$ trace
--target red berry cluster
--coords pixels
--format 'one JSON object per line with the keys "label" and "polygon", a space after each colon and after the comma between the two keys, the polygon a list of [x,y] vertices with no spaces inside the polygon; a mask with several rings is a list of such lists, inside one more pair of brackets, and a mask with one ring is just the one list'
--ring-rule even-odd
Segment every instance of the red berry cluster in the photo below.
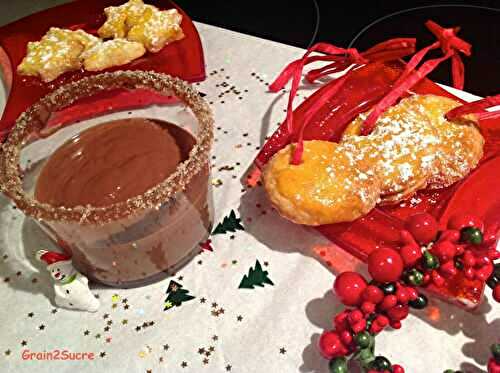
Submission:
{"label": "red berry cluster", "polygon": [[497,239],[497,226],[484,231],[483,223],[476,217],[468,215],[457,216],[450,219],[446,230],[438,232],[438,224],[431,215],[424,213],[411,216],[401,234],[401,247],[399,251],[389,248],[380,248],[373,251],[368,258],[368,271],[373,279],[370,283],[360,274],[353,272],[345,272],[337,276],[334,285],[335,293],[344,305],[351,307],[336,315],[333,320],[333,330],[323,333],[319,342],[320,351],[325,358],[330,359],[330,369],[332,373],[346,372],[346,356],[353,354],[368,373],[383,372],[403,373],[404,369],[398,365],[393,365],[383,356],[375,357],[373,353],[374,337],[388,326],[399,330],[402,321],[408,316],[410,307],[420,309],[427,306],[427,298],[418,292],[416,287],[433,284],[439,287],[445,285],[446,280],[456,275],[461,270],[468,279],[477,279],[486,283],[494,289],[493,293],[495,300],[500,301],[500,265],[496,269],[493,261],[500,257],[495,246]]}

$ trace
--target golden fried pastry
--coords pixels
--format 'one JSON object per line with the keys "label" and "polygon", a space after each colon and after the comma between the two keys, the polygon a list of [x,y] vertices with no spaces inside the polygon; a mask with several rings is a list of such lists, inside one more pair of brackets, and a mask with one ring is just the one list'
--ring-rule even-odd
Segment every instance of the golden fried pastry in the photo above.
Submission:
{"label": "golden fried pastry", "polygon": [[99,71],[114,66],[118,66],[126,64],[137,58],[145,54],[145,48],[141,43],[129,41],[125,39],[112,39],[96,45],[85,52],[81,55],[84,61],[84,68],[89,71]]}
{"label": "golden fried pastry", "polygon": [[290,165],[290,159],[295,145],[289,145],[275,154],[265,167],[263,171],[263,184],[272,203],[281,215],[299,224],[312,225],[319,225],[352,221],[366,214],[374,207],[378,200],[380,192],[380,184],[377,177],[365,170],[363,164],[359,163],[339,144],[331,142],[314,140],[304,142],[303,162],[298,165]]}
{"label": "golden fried pastry", "polygon": [[101,40],[81,30],[74,31],[63,29],[53,27],[44,35],[40,41],[28,43],[27,50],[27,54],[20,64],[17,68],[18,73],[22,75],[39,76],[45,82],[49,82],[55,79],[60,75],[68,71],[79,69],[81,66],[81,60],[80,56],[83,51],[99,43]]}
{"label": "golden fried pastry", "polygon": [[429,181],[429,188],[441,188],[452,184],[461,179],[471,172],[477,165],[483,154],[484,139],[476,126],[473,119],[470,115],[467,120],[456,121],[452,122],[446,119],[445,113],[462,104],[458,101],[445,97],[434,95],[415,95],[408,99],[410,106],[419,111],[424,111],[429,118],[431,124],[437,131],[439,139],[439,147],[437,155],[439,165]]}
{"label": "golden fried pastry", "polygon": [[142,0],[130,0],[129,2],[117,7],[111,7],[105,8],[105,13],[107,17],[106,21],[98,31],[99,35],[104,38],[126,38],[132,41],[141,42],[150,52],[158,52],[167,44],[185,37],[180,26],[182,17],[176,9],[161,11],[155,7],[147,4],[144,4]]}
{"label": "golden fried pastry", "polygon": [[183,17],[174,9],[162,11],[147,9],[143,14],[138,23],[131,28],[128,33],[127,38],[133,41],[141,42],[149,51],[154,53],[159,51],[168,43],[182,39],[184,35],[180,25]]}
{"label": "golden fried pastry", "polygon": [[380,117],[373,132],[367,136],[359,136],[361,126],[368,113],[360,114],[347,128],[341,141],[344,147],[361,159],[365,159],[380,177],[382,185],[381,203],[394,203],[407,198],[419,189],[425,188],[430,178],[437,166],[437,147],[439,143],[438,133],[430,124],[428,117],[423,111],[415,109],[408,99],[403,99],[396,105],[389,108]]}

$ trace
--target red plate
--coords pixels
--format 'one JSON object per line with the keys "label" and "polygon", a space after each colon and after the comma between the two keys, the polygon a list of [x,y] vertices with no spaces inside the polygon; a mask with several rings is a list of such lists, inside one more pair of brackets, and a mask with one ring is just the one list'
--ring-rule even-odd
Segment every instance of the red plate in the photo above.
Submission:
{"label": "red plate", "polygon": [[[455,213],[472,213],[482,218],[487,225],[500,221],[500,195],[495,188],[500,183],[500,175],[496,170],[500,169],[500,120],[481,123],[481,130],[486,140],[484,156],[478,168],[468,177],[448,188],[439,190],[418,192],[413,200],[415,203],[408,202],[393,206],[377,207],[364,217],[353,222],[322,226],[317,229],[329,239],[365,262],[370,252],[380,246],[399,247],[399,232],[408,216],[423,211],[429,212],[439,220],[441,227],[444,227],[449,216]],[[365,111],[387,93],[402,71],[403,62],[371,63],[352,72],[340,92],[329,101],[324,106],[312,119],[305,130],[304,139],[309,140],[313,139],[338,141],[347,124],[360,113]],[[446,288],[434,290],[444,297],[470,307],[478,304],[482,296],[483,286],[480,282],[467,280],[461,277],[457,277],[449,281]],[[262,167],[273,154],[290,142],[284,122],[267,142],[255,160],[257,166]],[[291,137],[292,142],[296,141],[305,114],[323,88],[321,88],[305,101],[294,112],[293,121],[294,132]],[[411,90],[417,93],[446,96],[460,100],[431,81],[426,78]]]}
{"label": "red plate", "polygon": [[[97,73],[80,71],[66,73],[50,83],[43,83],[39,78],[21,76],[16,73],[16,68],[26,54],[26,46],[28,42],[40,40],[50,27],[81,29],[93,34],[105,22],[104,7],[124,4],[127,0],[79,0],[37,13],[0,28],[0,62],[10,93],[0,124],[0,141],[4,138],[16,119],[27,107],[52,90],[65,83],[79,79]],[[193,82],[206,79],[203,52],[199,36],[194,24],[184,11],[171,1],[167,0],[146,0],[148,4],[154,5],[161,9],[177,8],[183,17],[181,26],[186,38],[168,45],[156,54],[148,53],[129,64],[105,70],[107,71],[122,70],[152,70],[169,74]],[[109,97],[112,111],[140,105],[163,102],[162,97],[144,91],[139,94],[132,92],[123,91],[117,93],[117,97]],[[98,114],[90,102],[81,102],[80,113],[87,113]],[[107,105],[106,110],[111,109]]]}

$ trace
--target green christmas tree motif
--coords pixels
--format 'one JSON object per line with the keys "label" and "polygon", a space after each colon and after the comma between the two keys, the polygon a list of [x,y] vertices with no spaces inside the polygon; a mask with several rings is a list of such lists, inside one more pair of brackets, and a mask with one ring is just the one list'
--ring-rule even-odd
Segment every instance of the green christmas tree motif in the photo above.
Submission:
{"label": "green christmas tree motif", "polygon": [[195,298],[194,296],[187,294],[190,292],[186,289],[182,289],[182,285],[172,280],[171,280],[168,287],[167,292],[166,290],[167,297],[165,301],[165,306],[164,311],[169,309],[175,306],[179,307],[182,303],[191,300]]}
{"label": "green christmas tree motif", "polygon": [[248,274],[244,276],[239,285],[239,288],[254,289],[254,286],[259,286],[263,287],[264,284],[275,285],[268,276],[268,272],[263,270],[261,265],[259,261],[257,260],[255,265],[255,269],[250,267]]}
{"label": "green christmas tree motif", "polygon": [[230,214],[228,216],[224,217],[222,222],[218,224],[214,230],[213,229],[212,235],[220,234],[224,234],[228,232],[236,232],[236,230],[244,230],[244,228],[241,224],[241,219],[236,217],[234,210],[231,210]]}

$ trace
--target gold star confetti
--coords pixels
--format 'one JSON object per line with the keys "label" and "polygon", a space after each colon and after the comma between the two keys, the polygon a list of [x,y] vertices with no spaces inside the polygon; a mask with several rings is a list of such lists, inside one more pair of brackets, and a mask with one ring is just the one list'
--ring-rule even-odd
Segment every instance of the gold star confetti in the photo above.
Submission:
{"label": "gold star confetti", "polygon": [[128,320],[127,319],[123,319],[121,323],[124,325],[128,324]]}
{"label": "gold star confetti", "polygon": [[42,323],[39,327],[39,330],[44,330],[45,329],[45,325],[43,324]]}
{"label": "gold star confetti", "polygon": [[107,355],[106,354],[105,352],[100,352],[100,357],[103,358]]}
{"label": "gold star confetti", "polygon": [[232,367],[231,365],[228,365],[225,367],[226,371],[231,371]]}
{"label": "gold star confetti", "polygon": [[96,340],[97,339],[101,338],[101,334],[99,333],[95,335]]}
{"label": "gold star confetti", "polygon": [[4,352],[6,356],[9,356],[11,354],[11,350],[9,349]]}
{"label": "gold star confetti", "polygon": [[138,354],[138,355],[140,358],[144,358],[146,355],[147,354],[143,351],[140,351]]}
{"label": "gold star confetti", "polygon": [[107,337],[106,339],[106,343],[111,343],[112,339],[112,337]]}
{"label": "gold star confetti", "polygon": [[35,315],[33,314],[35,313],[31,312],[26,315],[31,318]]}
{"label": "gold star confetti", "polygon": [[217,341],[218,340],[218,336],[216,335],[215,334],[212,338],[213,341]]}
{"label": "gold star confetti", "polygon": [[113,303],[112,306],[113,309],[116,309],[118,305],[116,304],[118,303]]}
{"label": "gold star confetti", "polygon": [[118,302],[120,299],[119,295],[117,294],[113,294],[111,298],[112,302]]}
{"label": "gold star confetti", "polygon": [[173,307],[173,305],[170,301],[166,301],[165,304],[165,308],[169,309],[169,308]]}
{"label": "gold star confetti", "polygon": [[188,365],[188,363],[184,361],[181,363],[181,367],[184,368],[186,368]]}
{"label": "gold star confetti", "polygon": [[107,313],[103,315],[103,319],[107,319],[109,317],[109,313],[108,315]]}
{"label": "gold star confetti", "polygon": [[208,358],[204,358],[203,360],[203,364],[206,365],[209,363],[209,359]]}
{"label": "gold star confetti", "polygon": [[211,307],[213,308],[217,308],[218,304],[214,302],[215,303],[212,303]]}
{"label": "gold star confetti", "polygon": [[22,340],[21,344],[22,346],[26,346],[27,345],[27,341],[23,340]]}
{"label": "gold star confetti", "polygon": [[285,354],[287,352],[285,348],[283,347],[281,347],[279,351],[280,354]]}
{"label": "gold star confetti", "polygon": [[90,333],[90,331],[88,330],[86,330],[83,332],[84,336],[88,336]]}
{"label": "gold star confetti", "polygon": [[203,348],[199,348],[198,351],[198,353],[202,355],[203,354],[205,353],[205,349]]}
{"label": "gold star confetti", "polygon": [[204,298],[200,298],[200,303],[205,303],[206,302],[206,298],[202,297]]}
{"label": "gold star confetti", "polygon": [[164,344],[166,345],[163,345],[163,348],[166,352],[169,348],[169,345],[168,344]]}
{"label": "gold star confetti", "polygon": [[239,315],[237,317],[237,321],[241,322],[243,320],[243,316]]}

